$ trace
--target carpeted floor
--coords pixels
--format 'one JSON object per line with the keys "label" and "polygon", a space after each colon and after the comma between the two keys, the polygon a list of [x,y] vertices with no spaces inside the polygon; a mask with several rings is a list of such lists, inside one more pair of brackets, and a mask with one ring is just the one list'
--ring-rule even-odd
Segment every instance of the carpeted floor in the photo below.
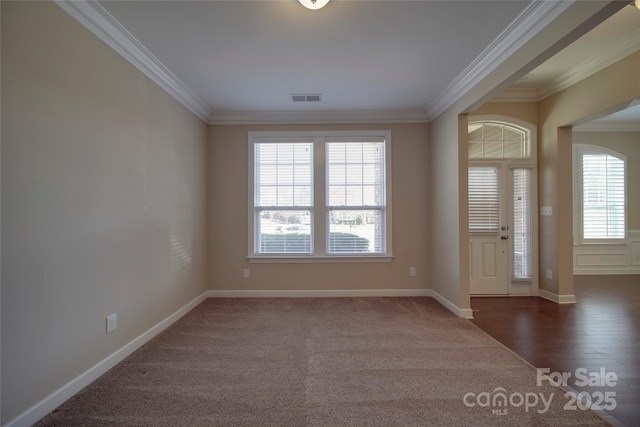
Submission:
{"label": "carpeted floor", "polygon": [[[208,299],[168,329],[42,420],[39,426],[356,426],[481,426],[494,425],[579,426],[608,424],[592,411],[563,409],[569,401],[564,390],[547,384],[536,386],[536,370],[467,321],[457,318],[430,298],[359,298],[275,299]],[[501,392],[511,399],[503,406],[493,398]],[[547,412],[541,398],[552,401]]]}

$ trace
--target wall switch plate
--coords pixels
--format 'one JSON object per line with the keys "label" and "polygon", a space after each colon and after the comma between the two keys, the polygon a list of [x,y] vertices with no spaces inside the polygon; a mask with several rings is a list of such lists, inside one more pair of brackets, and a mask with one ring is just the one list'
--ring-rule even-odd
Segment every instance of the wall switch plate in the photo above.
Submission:
{"label": "wall switch plate", "polygon": [[114,331],[117,327],[117,313],[114,313],[106,317],[106,332],[109,333]]}
{"label": "wall switch plate", "polygon": [[553,214],[552,206],[544,206],[540,208],[540,212],[541,216],[552,216]]}
{"label": "wall switch plate", "polygon": [[551,269],[547,269],[546,272],[546,277],[548,280],[552,280],[553,278],[553,273]]}
{"label": "wall switch plate", "polygon": [[250,270],[248,268],[244,268],[246,269],[243,269],[243,278],[249,278],[250,276]]}
{"label": "wall switch plate", "polygon": [[415,277],[416,275],[416,268],[414,267],[410,267],[409,270],[409,276],[411,277]]}

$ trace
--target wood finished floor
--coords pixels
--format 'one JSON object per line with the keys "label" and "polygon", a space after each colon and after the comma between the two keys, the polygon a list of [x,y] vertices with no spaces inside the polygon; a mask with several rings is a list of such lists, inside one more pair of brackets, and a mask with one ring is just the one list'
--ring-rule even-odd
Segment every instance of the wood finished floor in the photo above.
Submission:
{"label": "wood finished floor", "polygon": [[606,412],[617,425],[640,426],[640,275],[622,276],[575,276],[574,283],[577,304],[559,305],[539,297],[488,298],[484,297],[471,298],[471,304],[475,318],[472,322],[536,367],[549,369],[553,372],[574,372],[579,368],[586,368],[590,372],[596,372],[603,368],[608,372],[615,372],[619,378],[617,386],[612,388],[579,387],[575,385],[575,378],[570,379],[568,385],[578,391],[615,391],[616,408]]}

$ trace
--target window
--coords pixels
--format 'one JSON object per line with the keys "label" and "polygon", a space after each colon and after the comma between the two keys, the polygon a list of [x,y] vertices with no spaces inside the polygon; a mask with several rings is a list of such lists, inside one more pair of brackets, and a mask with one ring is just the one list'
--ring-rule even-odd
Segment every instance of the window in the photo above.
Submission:
{"label": "window", "polygon": [[626,164],[625,156],[605,148],[588,145],[576,144],[575,151],[576,168],[578,188],[576,201],[579,218],[580,235],[583,240],[602,241],[620,239],[624,239],[626,234],[625,222],[626,190],[625,186]]}
{"label": "window", "polygon": [[249,259],[325,259],[343,257],[390,258],[389,168],[390,162],[390,133],[386,131],[367,132],[249,132],[250,160],[250,190],[252,201],[249,218]]}
{"label": "window", "polygon": [[257,253],[311,253],[311,244],[310,221],[312,209],[312,159],[313,143],[301,141],[297,142],[269,142],[254,143],[255,155],[255,210],[258,241]]}
{"label": "window", "polygon": [[531,244],[530,240],[532,223],[530,214],[531,212],[531,169],[527,168],[516,168],[512,170],[513,193],[512,197],[513,217],[513,264],[512,273],[514,278],[519,279],[527,279],[531,277]]}
{"label": "window", "polygon": [[[329,240],[328,253],[351,253],[362,252],[385,253],[384,245],[385,175],[385,142],[368,141],[364,142],[353,141],[353,142],[326,142],[327,182],[327,207],[329,218]],[[358,233],[354,235],[354,227],[357,227]]]}
{"label": "window", "polygon": [[469,139],[469,159],[485,158],[525,158],[529,156],[527,142],[527,131],[514,126],[498,122],[483,121],[485,122],[470,123],[468,131]]}

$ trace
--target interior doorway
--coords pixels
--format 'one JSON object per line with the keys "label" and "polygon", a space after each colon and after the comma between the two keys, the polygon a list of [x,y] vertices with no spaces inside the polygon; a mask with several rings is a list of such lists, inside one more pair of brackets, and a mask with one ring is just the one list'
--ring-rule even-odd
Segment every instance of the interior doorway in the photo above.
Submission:
{"label": "interior doorway", "polygon": [[573,237],[573,275],[640,275],[640,194],[636,190],[640,184],[640,100],[636,99],[628,104],[624,109],[597,119],[573,127]]}

